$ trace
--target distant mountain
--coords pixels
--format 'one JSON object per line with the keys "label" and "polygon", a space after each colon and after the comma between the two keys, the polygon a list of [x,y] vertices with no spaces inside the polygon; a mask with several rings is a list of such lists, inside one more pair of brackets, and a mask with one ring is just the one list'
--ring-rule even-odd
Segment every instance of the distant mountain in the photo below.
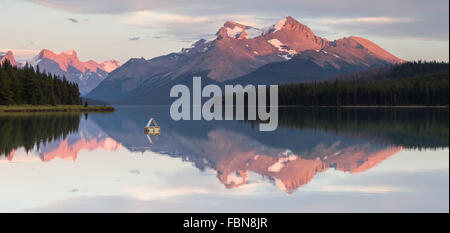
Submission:
{"label": "distant mountain", "polygon": [[203,39],[196,42],[189,48],[183,49],[178,53],[173,53],[148,60],[142,59],[131,59],[121,67],[110,74],[106,80],[88,94],[89,98],[98,99],[114,103],[131,104],[159,104],[167,101],[170,87],[176,83],[190,83],[193,75],[202,75],[207,83],[247,82],[252,83],[286,83],[313,80],[344,73],[362,70],[376,66],[404,62],[367,39],[356,37],[350,37],[332,41],[316,36],[311,29],[289,16],[268,28],[260,29],[233,22],[226,22],[218,31],[215,37],[207,41]]}
{"label": "distant mountain", "polygon": [[10,51],[6,52],[0,52],[0,64],[2,64],[6,61],[4,60],[8,60],[13,66],[17,66],[17,63],[12,52],[13,51]]}
{"label": "distant mountain", "polygon": [[73,50],[68,50],[58,54],[44,48],[31,62],[33,66],[39,66],[40,70],[44,70],[53,74],[66,77],[68,81],[74,82],[78,84],[81,94],[85,95],[94,88],[102,81],[105,79],[108,73],[120,67],[121,63],[113,60],[99,63],[92,60],[85,62],[81,62],[78,57],[76,52]]}

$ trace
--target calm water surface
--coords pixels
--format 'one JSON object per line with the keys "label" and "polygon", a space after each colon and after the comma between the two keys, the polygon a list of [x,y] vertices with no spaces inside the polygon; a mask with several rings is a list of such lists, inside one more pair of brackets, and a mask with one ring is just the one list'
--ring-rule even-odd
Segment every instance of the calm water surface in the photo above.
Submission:
{"label": "calm water surface", "polygon": [[[175,122],[170,119],[168,107],[119,106],[113,114],[72,114],[66,113],[0,114],[0,212],[74,212],[298,212],[449,212],[449,109],[325,109],[292,108],[280,109],[279,129],[272,132],[258,132],[258,123],[243,121],[195,121]],[[142,130],[150,117],[154,117],[161,128],[161,135],[148,137]]]}

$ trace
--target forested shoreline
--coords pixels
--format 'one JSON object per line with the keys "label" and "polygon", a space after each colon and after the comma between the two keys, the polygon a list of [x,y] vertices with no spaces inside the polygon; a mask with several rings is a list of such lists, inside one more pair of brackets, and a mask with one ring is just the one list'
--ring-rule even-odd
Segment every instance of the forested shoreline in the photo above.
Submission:
{"label": "forested shoreline", "polygon": [[284,106],[366,106],[374,105],[395,106],[406,105],[444,106],[449,104],[449,64],[442,62],[408,62],[397,65],[392,65],[355,73],[349,74],[345,76],[337,77],[333,80],[321,82],[300,83],[284,85],[279,86],[279,105]]}
{"label": "forested shoreline", "polygon": [[82,103],[78,86],[76,83],[69,82],[64,77],[61,79],[55,75],[49,73],[41,72],[38,67],[34,68],[28,64],[21,68],[13,66],[7,60],[2,64],[0,64],[0,105],[50,105],[54,106],[59,105],[81,105]]}

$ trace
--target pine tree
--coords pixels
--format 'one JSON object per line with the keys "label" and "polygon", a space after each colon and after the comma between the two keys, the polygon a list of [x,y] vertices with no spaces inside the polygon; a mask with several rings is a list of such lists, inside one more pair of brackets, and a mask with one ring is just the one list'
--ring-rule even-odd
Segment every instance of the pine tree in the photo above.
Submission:
{"label": "pine tree", "polygon": [[10,89],[9,79],[5,72],[3,72],[0,68],[0,104],[3,105],[9,105],[13,103],[12,97],[13,95]]}
{"label": "pine tree", "polygon": [[39,67],[34,68],[28,64],[21,68],[13,67],[7,60],[2,64],[0,64],[0,104],[49,104],[53,105],[62,104],[74,104],[81,105],[82,101],[80,97],[79,89],[77,84],[67,81],[64,76],[61,79],[55,75],[40,71]]}

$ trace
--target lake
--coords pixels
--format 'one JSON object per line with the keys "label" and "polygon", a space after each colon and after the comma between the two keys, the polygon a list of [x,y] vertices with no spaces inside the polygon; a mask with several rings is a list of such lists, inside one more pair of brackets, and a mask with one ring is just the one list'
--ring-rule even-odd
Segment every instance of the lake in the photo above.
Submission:
{"label": "lake", "polygon": [[[377,108],[279,108],[279,127],[273,132],[260,132],[256,121],[174,121],[170,118],[168,106],[117,106],[114,113],[17,113],[0,115],[0,212],[449,212],[449,109]],[[146,135],[143,128],[152,116],[161,128],[161,135]]]}

